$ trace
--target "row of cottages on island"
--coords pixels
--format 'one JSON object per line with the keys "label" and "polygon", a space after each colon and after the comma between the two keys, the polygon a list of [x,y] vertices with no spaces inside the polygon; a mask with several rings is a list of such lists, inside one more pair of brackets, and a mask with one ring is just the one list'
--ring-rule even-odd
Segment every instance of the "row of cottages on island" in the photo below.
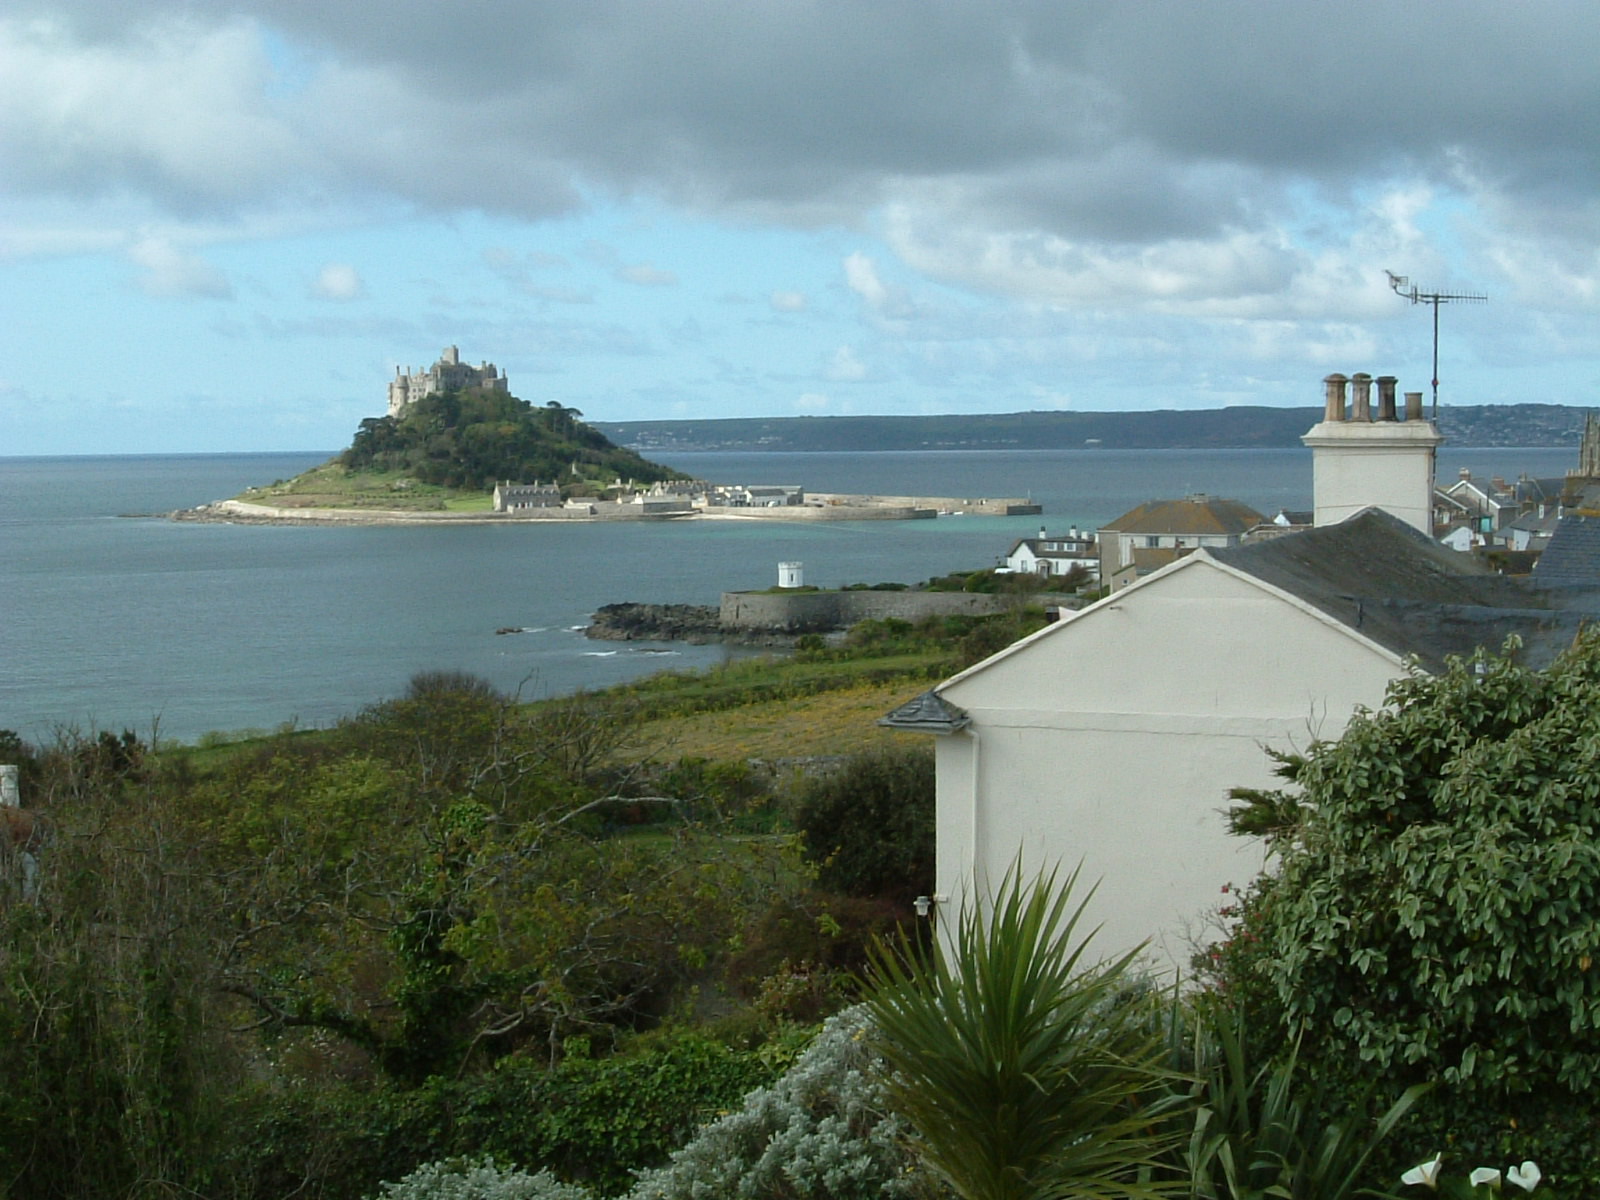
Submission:
{"label": "row of cottages on island", "polygon": [[[1085,882],[1099,881],[1088,911],[1097,953],[1108,956],[1145,944],[1153,966],[1185,969],[1194,950],[1217,935],[1216,915],[1225,885],[1246,883],[1266,865],[1261,843],[1228,834],[1224,816],[1231,787],[1271,787],[1276,781],[1265,748],[1289,750],[1339,736],[1357,706],[1376,708],[1413,659],[1425,671],[1518,634],[1527,663],[1547,664],[1600,609],[1595,571],[1568,584],[1497,575],[1478,558],[1442,547],[1432,535],[1434,467],[1440,436],[1413,393],[1403,414],[1395,411],[1392,379],[1382,379],[1375,411],[1358,375],[1352,407],[1345,376],[1327,379],[1325,416],[1302,439],[1313,451],[1315,511],[1311,528],[1246,542],[1229,530],[1226,544],[1203,543],[944,682],[883,718],[886,726],[936,734],[937,854],[936,914],[990,894],[1019,859],[1025,872],[1080,866]],[[1594,521],[1592,546],[1600,563],[1600,520]]]}

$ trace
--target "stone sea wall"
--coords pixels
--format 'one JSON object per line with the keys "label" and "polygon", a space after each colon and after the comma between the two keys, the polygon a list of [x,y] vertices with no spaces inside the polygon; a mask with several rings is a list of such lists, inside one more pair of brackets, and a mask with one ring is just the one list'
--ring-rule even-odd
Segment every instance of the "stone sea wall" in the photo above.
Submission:
{"label": "stone sea wall", "polygon": [[[984,615],[1005,612],[1016,603],[1013,597],[979,593],[856,590],[848,591],[773,593],[738,592],[721,595],[720,624],[727,629],[758,629],[794,633],[821,632],[843,628],[862,620],[894,618],[913,621],[930,616],[959,615]],[[1063,598],[1050,596],[1029,597],[1031,603],[1055,603]]]}

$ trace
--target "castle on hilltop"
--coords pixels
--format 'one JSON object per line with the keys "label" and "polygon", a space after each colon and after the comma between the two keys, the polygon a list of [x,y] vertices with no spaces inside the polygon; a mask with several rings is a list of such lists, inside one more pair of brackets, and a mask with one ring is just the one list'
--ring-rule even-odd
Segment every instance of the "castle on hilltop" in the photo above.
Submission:
{"label": "castle on hilltop", "polygon": [[452,345],[445,348],[439,360],[425,371],[401,373],[396,367],[396,376],[388,385],[388,416],[399,417],[409,405],[430,394],[476,387],[507,391],[508,383],[504,374],[494,364],[485,362],[477,367],[461,363],[458,348]]}

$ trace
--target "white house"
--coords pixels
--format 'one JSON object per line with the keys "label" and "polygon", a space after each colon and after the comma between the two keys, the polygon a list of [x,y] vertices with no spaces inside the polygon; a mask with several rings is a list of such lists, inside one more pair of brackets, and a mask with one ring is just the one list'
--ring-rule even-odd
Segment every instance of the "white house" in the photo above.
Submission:
{"label": "white house", "polygon": [[1532,654],[1548,657],[1576,631],[1579,616],[1560,601],[1454,554],[1382,511],[1372,510],[1346,522],[1230,549],[1203,549],[970,668],[884,720],[893,727],[937,732],[938,897],[953,904],[970,891],[987,895],[1020,852],[1028,869],[1082,863],[1085,878],[1100,881],[1091,910],[1104,954],[1125,950],[1150,937],[1156,961],[1179,966],[1216,930],[1207,927],[1226,883],[1245,884],[1264,865],[1260,845],[1225,832],[1229,788],[1273,783],[1266,747],[1290,749],[1338,736],[1357,706],[1376,706],[1414,654],[1425,669],[1518,631]]}
{"label": "white house", "polygon": [[1048,534],[1042,527],[1037,538],[1022,538],[1013,543],[1004,560],[1004,570],[1013,573],[1030,573],[1053,576],[1065,576],[1076,568],[1081,568],[1091,581],[1099,578],[1099,553],[1094,533],[1072,527],[1067,534]]}
{"label": "white house", "polygon": [[[1429,534],[1436,431],[1415,397],[1403,422],[1393,408],[1393,379],[1382,379],[1379,413],[1363,403],[1346,415],[1342,376],[1330,377],[1328,415],[1305,439],[1313,447],[1317,527],[1236,546],[1204,546],[955,676],[883,719],[888,726],[937,734],[938,906],[988,895],[1020,853],[1026,870],[1082,864],[1084,879],[1100,881],[1090,909],[1101,954],[1119,953],[1149,939],[1152,959],[1181,968],[1210,935],[1224,885],[1247,883],[1264,865],[1261,845],[1226,833],[1229,789],[1276,783],[1266,748],[1286,750],[1339,736],[1358,706],[1378,707],[1389,684],[1412,667],[1437,670],[1448,657],[1519,634],[1530,662],[1547,662],[1600,606],[1594,591],[1547,589],[1501,575],[1436,543]],[[1382,505],[1347,514],[1344,501],[1359,485]]]}

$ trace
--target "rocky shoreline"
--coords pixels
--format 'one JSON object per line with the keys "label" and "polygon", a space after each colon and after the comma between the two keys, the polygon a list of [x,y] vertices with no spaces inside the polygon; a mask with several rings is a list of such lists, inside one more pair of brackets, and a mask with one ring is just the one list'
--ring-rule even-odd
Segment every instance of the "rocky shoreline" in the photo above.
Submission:
{"label": "rocky shoreline", "polygon": [[791,647],[796,639],[793,635],[772,631],[727,628],[721,624],[719,607],[710,605],[623,603],[604,605],[593,614],[592,622],[585,630],[585,636],[592,639],[615,641],[680,641],[692,644],[729,643],[760,646]]}

